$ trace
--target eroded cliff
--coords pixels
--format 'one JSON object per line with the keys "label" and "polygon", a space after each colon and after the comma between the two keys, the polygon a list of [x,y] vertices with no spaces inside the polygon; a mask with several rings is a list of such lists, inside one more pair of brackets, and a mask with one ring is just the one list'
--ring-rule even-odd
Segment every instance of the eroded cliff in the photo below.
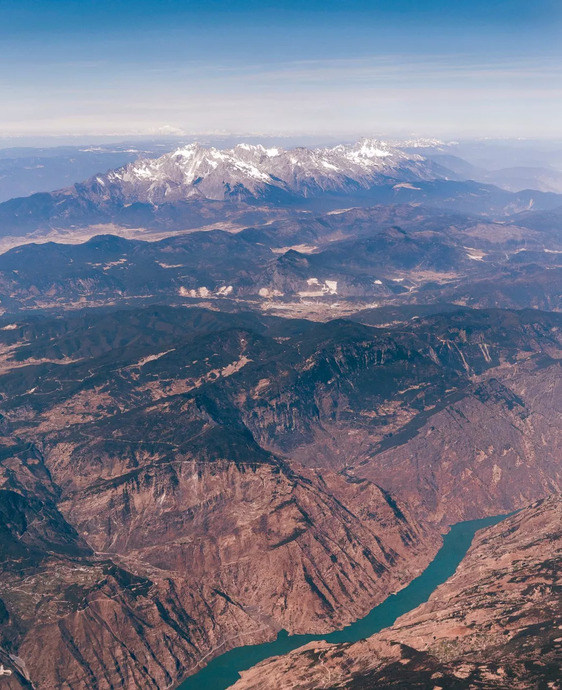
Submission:
{"label": "eroded cliff", "polygon": [[479,532],[470,550],[453,576],[433,593],[428,602],[402,617],[391,628],[355,644],[312,643],[283,657],[271,659],[242,674],[242,679],[232,687],[236,690],[347,688],[355,690],[413,688],[424,690],[507,689],[550,688],[554,690],[561,687],[562,643],[562,497],[553,494],[495,526]]}

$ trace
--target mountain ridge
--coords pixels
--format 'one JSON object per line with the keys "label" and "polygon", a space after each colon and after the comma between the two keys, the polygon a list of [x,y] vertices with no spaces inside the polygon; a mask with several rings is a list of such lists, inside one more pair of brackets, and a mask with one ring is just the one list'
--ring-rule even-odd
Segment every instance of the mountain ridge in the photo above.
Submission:
{"label": "mountain ridge", "polygon": [[364,139],[352,146],[339,145],[334,147],[310,149],[303,147],[288,149],[241,143],[231,149],[221,150],[196,143],[180,148],[157,159],[142,159],[97,179],[100,185],[116,183],[121,185],[125,193],[140,201],[158,202],[196,197],[221,201],[227,199],[270,198],[274,188],[285,194],[307,197],[319,192],[364,188],[386,179],[414,180],[434,178],[439,170],[446,171],[416,154],[407,154],[400,149],[374,139]]}
{"label": "mountain ridge", "polygon": [[483,216],[506,217],[531,210],[548,211],[562,206],[562,195],[531,190],[509,192],[493,185],[465,179],[432,160],[375,139],[366,139],[349,146],[286,149],[243,143],[224,150],[193,143],[156,158],[142,158],[121,168],[97,175],[66,188],[13,199],[0,204],[0,236],[12,238],[11,247],[23,236],[42,237],[60,229],[76,233],[93,225],[109,224],[146,231],[157,229],[170,233],[232,222],[239,228],[269,221],[277,215],[291,216],[302,211],[325,212],[355,206],[363,207],[378,204],[418,204]]}

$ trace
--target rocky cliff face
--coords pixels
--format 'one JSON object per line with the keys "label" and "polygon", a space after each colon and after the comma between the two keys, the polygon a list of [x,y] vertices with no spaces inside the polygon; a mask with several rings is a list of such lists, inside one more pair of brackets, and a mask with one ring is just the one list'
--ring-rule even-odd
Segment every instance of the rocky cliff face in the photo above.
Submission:
{"label": "rocky cliff face", "polygon": [[[27,319],[0,331],[3,451],[0,459],[7,551],[2,562],[2,649],[23,683],[27,674],[37,687],[169,687],[211,657],[235,645],[270,639],[281,627],[293,632],[324,632],[352,621],[418,574],[438,548],[441,524],[517,507],[552,490],[558,480],[556,458],[561,317],[535,312],[453,312],[381,329],[343,321],[320,324],[259,316],[161,307],[117,312],[87,313],[64,319]],[[464,422],[480,436],[466,443],[457,430]]]}
{"label": "rocky cliff face", "polygon": [[[7,654],[22,658],[21,669],[37,688],[72,687],[168,688],[214,655],[237,645],[270,639],[282,627],[297,632],[312,629],[320,631],[347,623],[413,577],[431,553],[434,542],[402,512],[385,493],[366,482],[352,485],[336,476],[297,475],[274,462],[219,462],[209,466],[199,459],[177,456],[172,462],[153,459],[134,472],[114,472],[112,477],[79,490],[67,489],[55,500],[40,503],[21,489],[0,491],[1,508],[11,517],[4,524],[3,544],[15,544],[4,553],[2,564],[2,647]],[[12,455],[3,464],[5,486],[10,484],[28,461]],[[39,454],[33,451],[33,465],[46,472]],[[54,470],[55,479],[63,475],[61,465]],[[9,656],[9,668],[20,668]]]}
{"label": "rocky cliff face", "polygon": [[[372,483],[296,467],[259,446],[235,416],[217,408],[212,396],[166,393],[164,381],[184,382],[186,391],[212,388],[213,379],[237,375],[253,358],[257,364],[278,353],[277,345],[246,330],[228,329],[209,336],[222,317],[198,313],[185,337],[185,312],[177,322],[158,313],[145,319],[143,336],[117,353],[104,327],[79,331],[59,323],[26,331],[27,343],[43,362],[14,368],[4,376],[5,408],[0,500],[3,513],[2,598],[1,643],[5,662],[14,672],[9,684],[24,686],[28,677],[36,688],[170,687],[216,654],[238,645],[272,638],[281,627],[296,632],[328,630],[352,621],[417,574],[439,544],[436,532],[422,527],[387,493]],[[163,364],[157,386],[149,368],[162,359],[160,348],[168,337],[185,348]],[[92,381],[65,367],[101,367]],[[39,384],[38,396],[17,388],[26,385],[28,376]],[[190,363],[194,377],[178,377],[178,368]]]}
{"label": "rocky cliff face", "polygon": [[453,577],[435,591],[428,602],[398,620],[393,627],[356,644],[336,645],[312,643],[286,656],[269,660],[242,674],[242,679],[233,686],[236,690],[343,688],[364,689],[417,688],[421,690],[480,688],[495,689],[560,688],[560,670],[562,663],[562,601],[560,597],[562,548],[562,498],[555,494],[495,526],[478,533],[470,550]]}
{"label": "rocky cliff face", "polygon": [[353,474],[374,479],[398,494],[404,500],[410,500],[413,508],[433,521],[443,524],[522,507],[534,499],[551,491],[562,491],[562,475],[559,461],[560,433],[560,364],[547,360],[522,362],[508,372],[497,369],[492,376],[479,377],[461,398],[453,398],[439,410],[421,420],[418,428],[406,428],[397,438],[393,437],[375,454],[353,470]]}

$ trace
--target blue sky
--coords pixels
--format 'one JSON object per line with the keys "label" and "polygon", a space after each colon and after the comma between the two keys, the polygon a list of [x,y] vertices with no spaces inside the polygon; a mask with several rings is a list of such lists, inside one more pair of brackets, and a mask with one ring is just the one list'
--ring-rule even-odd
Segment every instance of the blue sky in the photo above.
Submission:
{"label": "blue sky", "polygon": [[448,137],[479,136],[562,136],[562,3],[558,0],[423,0],[308,0],[279,2],[250,0],[209,0],[202,2],[171,0],[0,0],[0,136],[19,135],[205,133],[301,134],[350,137],[368,134],[401,135],[415,134]]}

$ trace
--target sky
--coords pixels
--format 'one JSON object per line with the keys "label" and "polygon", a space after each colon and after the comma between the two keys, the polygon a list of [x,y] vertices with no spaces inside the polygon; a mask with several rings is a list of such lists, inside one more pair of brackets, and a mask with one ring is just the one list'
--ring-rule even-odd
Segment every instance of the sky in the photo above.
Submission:
{"label": "sky", "polygon": [[562,1],[553,0],[288,0],[282,2],[247,0],[0,0],[0,137],[104,135],[187,135],[196,134],[307,135],[323,138],[370,136],[431,136],[443,138],[496,137],[562,138]]}

